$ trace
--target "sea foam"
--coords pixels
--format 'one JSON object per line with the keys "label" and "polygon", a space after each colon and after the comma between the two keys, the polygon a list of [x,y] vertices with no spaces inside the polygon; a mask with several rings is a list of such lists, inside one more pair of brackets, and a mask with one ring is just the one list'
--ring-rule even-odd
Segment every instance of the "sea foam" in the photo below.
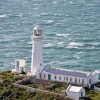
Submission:
{"label": "sea foam", "polygon": [[58,36],[67,36],[71,34],[69,34],[55,34]]}
{"label": "sea foam", "polygon": [[4,15],[0,15],[0,18],[4,18],[7,17],[7,14],[2,14]]}
{"label": "sea foam", "polygon": [[67,47],[68,48],[78,48],[83,46],[83,43],[71,42],[70,42]]}
{"label": "sea foam", "polygon": [[44,47],[51,47],[53,45],[49,43],[46,44],[44,44]]}

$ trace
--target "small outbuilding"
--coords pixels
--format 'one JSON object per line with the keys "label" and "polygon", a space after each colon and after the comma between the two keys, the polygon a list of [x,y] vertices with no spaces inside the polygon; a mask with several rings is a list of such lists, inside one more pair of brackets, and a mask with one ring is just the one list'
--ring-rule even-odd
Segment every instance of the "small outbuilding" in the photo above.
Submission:
{"label": "small outbuilding", "polygon": [[66,92],[67,96],[71,97],[75,100],[80,100],[81,97],[85,97],[85,89],[81,86],[75,86],[69,85],[67,89],[66,88]]}
{"label": "small outbuilding", "polygon": [[25,59],[18,59],[16,60],[15,61],[15,69],[12,69],[12,73],[15,72],[17,73],[21,73],[23,70],[25,73],[25,67],[26,63]]}

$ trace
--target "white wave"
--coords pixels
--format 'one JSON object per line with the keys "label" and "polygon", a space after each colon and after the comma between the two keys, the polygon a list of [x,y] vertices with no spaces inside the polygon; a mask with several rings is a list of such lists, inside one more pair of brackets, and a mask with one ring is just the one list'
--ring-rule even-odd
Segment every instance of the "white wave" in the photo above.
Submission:
{"label": "white wave", "polygon": [[39,15],[47,15],[49,14],[44,12]]}
{"label": "white wave", "polygon": [[36,6],[43,5],[39,3],[35,3],[37,4],[33,4]]}
{"label": "white wave", "polygon": [[82,16],[86,15],[82,13],[81,16]]}
{"label": "white wave", "polygon": [[40,14],[33,14],[37,17],[40,17]]}
{"label": "white wave", "polygon": [[40,8],[36,7],[32,9],[37,10]]}
{"label": "white wave", "polygon": [[2,14],[4,15],[0,15],[0,18],[4,18],[7,17],[7,14]]}
{"label": "white wave", "polygon": [[67,36],[71,34],[69,34],[55,34],[58,36]]}
{"label": "white wave", "polygon": [[46,44],[44,44],[44,47],[51,47],[53,45],[49,43]]}
{"label": "white wave", "polygon": [[54,22],[54,20],[48,20],[47,19],[46,24],[50,24]]}
{"label": "white wave", "polygon": [[58,45],[60,45],[64,44],[64,42],[59,42]]}
{"label": "white wave", "polygon": [[60,47],[64,46],[64,42],[60,42],[56,44],[58,44],[58,47]]}
{"label": "white wave", "polygon": [[96,46],[100,44],[100,43],[90,43],[95,46]]}
{"label": "white wave", "polygon": [[70,4],[73,4],[75,2],[70,2]]}
{"label": "white wave", "polygon": [[84,43],[80,43],[72,42],[68,44],[67,48],[78,48],[84,45],[82,44]]}
{"label": "white wave", "polygon": [[54,16],[59,16],[63,14],[58,13],[54,13]]}
{"label": "white wave", "polygon": [[21,12],[20,14],[16,14],[15,16],[22,17],[23,15]]}
{"label": "white wave", "polygon": [[56,4],[59,2],[54,1],[51,3]]}
{"label": "white wave", "polygon": [[30,42],[27,42],[27,44],[32,44],[32,41],[28,41]]}
{"label": "white wave", "polygon": [[63,23],[61,22],[57,22],[56,25],[63,25]]}

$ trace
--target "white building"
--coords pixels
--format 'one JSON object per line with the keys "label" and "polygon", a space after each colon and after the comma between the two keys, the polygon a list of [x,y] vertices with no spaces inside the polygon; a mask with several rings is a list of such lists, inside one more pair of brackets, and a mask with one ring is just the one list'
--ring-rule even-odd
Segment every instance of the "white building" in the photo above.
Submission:
{"label": "white building", "polygon": [[12,69],[12,72],[21,73],[23,71],[25,71],[25,67],[26,63],[25,59],[18,59],[16,60],[15,61],[15,69]]}
{"label": "white building", "polygon": [[31,75],[36,75],[36,78],[40,79],[49,80],[58,81],[70,83],[82,84],[86,85],[90,85],[97,82],[98,80],[98,73],[96,72],[85,72],[81,71],[69,70],[65,69],[49,68],[44,68],[43,61],[43,44],[42,29],[38,26],[36,26],[33,30],[32,46],[32,56],[31,71]]}
{"label": "white building", "polygon": [[75,100],[80,100],[81,97],[85,97],[85,89],[82,87],[76,86],[72,86],[70,84],[66,90],[66,92],[67,96],[71,97]]}
{"label": "white building", "polygon": [[95,78],[97,77],[95,71],[94,73],[88,72],[78,71],[72,70],[62,69],[54,68],[56,69],[52,68],[46,68],[48,69],[43,69],[45,70],[41,71],[41,73],[37,72],[36,75],[37,78],[40,78],[46,80],[50,80],[63,82],[72,83],[85,85],[89,85],[90,86],[92,84],[96,83],[98,80]]}

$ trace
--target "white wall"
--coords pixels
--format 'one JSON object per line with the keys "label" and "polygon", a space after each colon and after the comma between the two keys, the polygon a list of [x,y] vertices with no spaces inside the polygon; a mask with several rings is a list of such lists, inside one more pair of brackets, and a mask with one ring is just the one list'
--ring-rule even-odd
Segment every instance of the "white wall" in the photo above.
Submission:
{"label": "white wall", "polygon": [[93,74],[94,79],[94,83],[99,82],[100,80],[99,81],[99,76],[100,72],[96,72],[96,70]]}
{"label": "white wall", "polygon": [[85,90],[83,88],[78,92],[66,91],[68,96],[69,96],[75,99],[75,100],[79,100],[79,99],[81,96],[81,92],[83,92],[83,98],[85,95]]}
{"label": "white wall", "polygon": [[[75,78],[77,78],[77,80],[76,84],[82,84],[82,79],[84,79],[84,84],[87,84],[87,78],[76,77],[68,76],[64,75],[52,74],[46,72],[42,72],[41,77],[43,79],[48,80],[48,74],[52,75],[51,76],[51,80],[55,81],[66,82],[71,83],[75,83]],[[39,78],[39,75],[37,75],[37,78]],[[72,81],[70,81],[70,78],[72,78]],[[68,78],[68,80],[66,80],[67,76]],[[58,78],[61,77],[61,80]],[[45,73],[45,78],[44,76]],[[56,75],[56,80],[55,78]],[[65,76],[65,80],[64,79]],[[79,81],[80,79],[80,83]]]}
{"label": "white wall", "polygon": [[94,90],[100,92],[100,88],[95,86],[94,85]]}
{"label": "white wall", "polygon": [[70,97],[74,98],[75,100],[79,100],[79,94],[74,92],[67,92],[67,95]]}
{"label": "white wall", "polygon": [[36,72],[43,69],[44,68],[43,63],[43,43],[42,38],[33,38],[33,39],[32,43],[33,41],[32,46],[32,58],[31,67],[31,71],[33,74],[34,76]]}
{"label": "white wall", "polygon": [[[88,75],[87,78],[87,84],[90,85],[96,83],[97,82],[96,77],[96,75],[92,73]],[[90,84],[89,80],[91,79],[91,84]]]}
{"label": "white wall", "polygon": [[81,97],[81,92],[83,92],[83,98],[86,94],[85,95],[85,90],[82,88],[79,93],[79,97]]}

